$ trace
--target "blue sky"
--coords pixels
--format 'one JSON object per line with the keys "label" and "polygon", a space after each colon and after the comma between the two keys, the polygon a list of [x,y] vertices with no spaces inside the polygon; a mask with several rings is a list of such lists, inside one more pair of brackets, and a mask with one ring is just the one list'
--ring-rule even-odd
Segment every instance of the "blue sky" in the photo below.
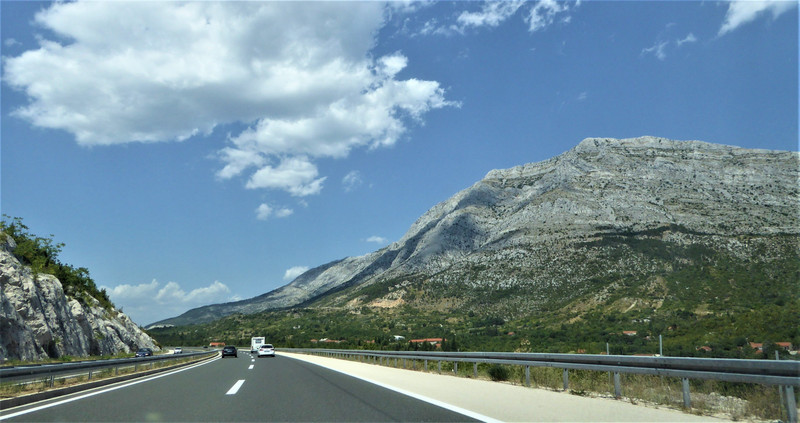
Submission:
{"label": "blue sky", "polygon": [[778,150],[798,150],[798,11],[797,2],[418,2],[237,2],[107,2],[48,3],[0,2],[2,33],[2,186],[0,207],[5,215],[22,217],[31,230],[66,244],[61,261],[89,269],[93,278],[132,319],[142,325],[176,315],[197,306],[253,297],[284,285],[301,271],[341,258],[366,254],[399,239],[416,219],[434,205],[478,181],[490,170],[541,161],[565,152],[589,136],[622,138],[649,135]]}

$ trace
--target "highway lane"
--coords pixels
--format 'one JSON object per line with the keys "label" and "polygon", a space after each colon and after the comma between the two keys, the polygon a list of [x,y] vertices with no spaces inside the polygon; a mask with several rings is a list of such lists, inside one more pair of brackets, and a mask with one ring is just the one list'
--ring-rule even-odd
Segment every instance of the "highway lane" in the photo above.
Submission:
{"label": "highway lane", "polygon": [[42,405],[38,404],[11,410],[3,410],[0,416],[4,421],[102,421],[106,422],[151,421],[212,421],[217,422],[264,421],[469,421],[468,417],[316,365],[284,357],[251,359],[250,353],[240,352],[238,358],[217,359],[207,364],[158,378],[112,390],[101,390],[97,394],[68,402],[58,399],[50,401],[56,405],[5,419],[8,415]]}

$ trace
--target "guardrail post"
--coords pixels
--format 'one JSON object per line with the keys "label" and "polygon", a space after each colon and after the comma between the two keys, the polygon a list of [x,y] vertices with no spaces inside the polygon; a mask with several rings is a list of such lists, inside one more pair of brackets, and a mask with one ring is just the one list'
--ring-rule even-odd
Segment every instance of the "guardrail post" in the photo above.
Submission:
{"label": "guardrail post", "polygon": [[426,358],[424,361],[424,369],[426,373],[428,370],[428,361]]}
{"label": "guardrail post", "polygon": [[563,369],[563,377],[562,375],[563,383],[563,387],[564,391],[567,391],[569,388],[568,369]]}
{"label": "guardrail post", "polygon": [[458,362],[456,362],[458,361],[454,362],[454,374],[458,375]]}
{"label": "guardrail post", "polygon": [[93,374],[92,370],[89,370],[88,377],[88,379],[86,380],[91,381],[92,377],[92,372]]}
{"label": "guardrail post", "polygon": [[683,403],[684,408],[690,409],[691,407],[691,402],[689,384],[689,379],[687,378],[682,378]]}
{"label": "guardrail post", "polygon": [[398,359],[396,357],[394,360],[394,367],[397,368]]}
{"label": "guardrail post", "polygon": [[528,387],[530,387],[530,366],[525,366],[525,385]]}
{"label": "guardrail post", "polygon": [[787,411],[787,421],[790,423],[798,423],[797,404],[793,386],[785,386],[781,388],[785,390],[786,403]]}
{"label": "guardrail post", "polygon": [[54,375],[51,375],[50,378],[49,382],[49,386],[52,388],[54,385]]}
{"label": "guardrail post", "polygon": [[438,368],[438,372],[440,375],[442,370],[441,367],[441,361],[437,361]]}
{"label": "guardrail post", "polygon": [[412,360],[412,370],[416,370],[416,360]]}
{"label": "guardrail post", "polygon": [[474,378],[477,378],[478,376],[478,364],[476,361],[473,366],[473,374]]}
{"label": "guardrail post", "polygon": [[404,357],[403,362],[403,369],[406,369],[406,360]]}
{"label": "guardrail post", "polygon": [[614,372],[613,375],[614,384],[615,398],[619,399],[621,396],[620,375],[618,372]]}

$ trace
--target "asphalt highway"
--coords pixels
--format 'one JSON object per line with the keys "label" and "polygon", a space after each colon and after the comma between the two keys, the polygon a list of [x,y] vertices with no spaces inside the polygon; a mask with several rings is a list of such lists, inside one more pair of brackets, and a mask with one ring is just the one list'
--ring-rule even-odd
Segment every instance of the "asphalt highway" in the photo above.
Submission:
{"label": "asphalt highway", "polygon": [[325,422],[338,421],[356,422],[423,421],[449,422],[454,421],[473,421],[470,417],[310,363],[279,356],[272,358],[252,358],[248,352],[240,351],[238,358],[228,357],[178,371],[130,382],[126,382],[26,406],[0,411],[0,420],[34,422],[87,421],[118,422],[219,422],[281,421]]}

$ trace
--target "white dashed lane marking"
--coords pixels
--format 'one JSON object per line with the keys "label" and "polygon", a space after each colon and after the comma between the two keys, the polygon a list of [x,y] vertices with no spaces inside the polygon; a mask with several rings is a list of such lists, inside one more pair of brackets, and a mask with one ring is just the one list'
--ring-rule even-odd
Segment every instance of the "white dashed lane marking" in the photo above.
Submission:
{"label": "white dashed lane marking", "polygon": [[225,395],[235,395],[241,387],[245,381],[246,380],[238,380],[228,391]]}

